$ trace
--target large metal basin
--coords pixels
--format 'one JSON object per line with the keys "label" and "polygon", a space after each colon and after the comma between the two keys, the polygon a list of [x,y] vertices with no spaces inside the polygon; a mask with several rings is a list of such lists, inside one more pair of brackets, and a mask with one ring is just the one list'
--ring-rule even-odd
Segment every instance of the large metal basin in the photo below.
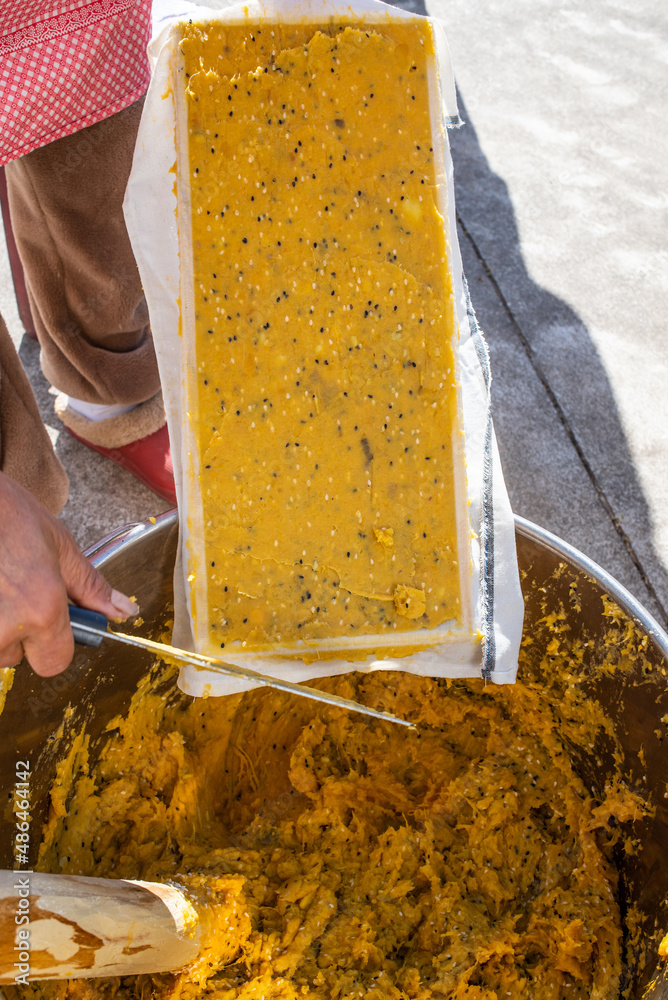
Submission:
{"label": "large metal basin", "polygon": [[[527,648],[529,662],[546,680],[546,697],[552,696],[546,648],[551,636],[544,622],[549,612],[567,608],[565,642],[586,643],[581,682],[590,696],[600,701],[612,719],[625,774],[634,786],[644,789],[654,807],[654,814],[634,824],[633,832],[643,845],[637,856],[619,855],[621,912],[636,902],[641,909],[647,948],[627,967],[625,984],[630,1000],[668,1000],[668,971],[657,959],[657,931],[668,931],[668,740],[662,718],[668,716],[668,637],[631,595],[595,564],[556,537],[525,520],[516,519],[516,535],[526,608],[525,634],[534,640]],[[33,834],[32,851],[35,858],[40,828],[48,809],[48,793],[57,757],[63,753],[63,742],[53,740],[68,705],[74,706],[73,729],[85,724],[94,738],[100,734],[111,717],[128,705],[138,680],[151,664],[151,656],[134,649],[123,650],[121,657],[113,643],[105,643],[97,650],[78,649],[72,668],[56,679],[40,679],[25,666],[20,669],[0,722],[0,797],[5,806],[0,821],[0,868],[12,868],[13,820],[9,804],[17,760],[30,759],[32,768]],[[172,579],[178,532],[176,510],[148,523],[125,528],[88,553],[115,587],[137,596],[144,621],[143,633],[156,639],[162,630],[172,598]],[[612,746],[603,744],[592,747],[570,746],[573,762],[590,787],[602,789],[612,766]],[[600,667],[616,653],[610,630],[615,618],[605,614],[603,597],[612,599],[624,613],[617,627],[628,669],[610,674]]]}

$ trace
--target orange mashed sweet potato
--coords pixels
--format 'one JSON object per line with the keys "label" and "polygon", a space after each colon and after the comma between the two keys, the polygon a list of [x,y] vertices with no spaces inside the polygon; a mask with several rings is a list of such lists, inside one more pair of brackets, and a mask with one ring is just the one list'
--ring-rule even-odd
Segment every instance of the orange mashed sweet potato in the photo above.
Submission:
{"label": "orange mashed sweet potato", "polygon": [[187,168],[180,159],[180,204],[189,221],[179,220],[184,260],[192,246],[192,366],[189,408],[198,463],[194,507],[201,508],[189,570],[197,594],[192,604],[197,633],[210,643],[210,654],[233,643],[252,650],[370,635],[386,645],[399,635],[463,621],[455,480],[463,481],[454,351],[457,335],[446,228],[439,206],[444,136],[432,120],[436,71],[432,27],[424,17],[365,25],[351,15],[350,24],[184,23],[180,30],[182,112],[177,133],[188,147]]}
{"label": "orange mashed sweet potato", "polygon": [[[141,684],[127,715],[111,721],[100,748],[90,754],[87,738],[80,733],[59,768],[38,868],[75,874],[174,881],[205,896],[207,911],[235,930],[206,939],[198,965],[178,974],[44,984],[21,990],[22,997],[68,1000],[145,1000],[149,997],[224,1000],[332,1000],[343,997],[377,1000],[610,999],[618,994],[622,961],[622,929],[617,900],[617,873],[608,858],[613,828],[643,811],[639,797],[618,783],[596,800],[574,772],[560,736],[559,710],[534,683],[497,687],[381,672],[318,681],[320,685],[415,721],[416,732],[265,689],[223,699],[191,700],[177,691],[173,667],[160,667]],[[597,705],[582,701],[578,725],[596,728],[600,722]]]}

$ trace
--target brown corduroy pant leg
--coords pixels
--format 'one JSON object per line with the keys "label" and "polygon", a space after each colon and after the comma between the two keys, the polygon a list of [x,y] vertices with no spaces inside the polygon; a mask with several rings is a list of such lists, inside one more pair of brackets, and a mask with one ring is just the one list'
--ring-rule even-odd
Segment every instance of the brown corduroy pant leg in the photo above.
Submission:
{"label": "brown corduroy pant leg", "polygon": [[130,170],[143,101],[77,133],[58,140],[6,165],[6,172],[13,230],[25,273],[31,307],[40,344],[42,370],[52,385],[69,396],[97,404],[126,404],[146,402],[159,392],[159,380],[146,304],[122,213],[122,202]]}
{"label": "brown corduroy pant leg", "polygon": [[27,489],[54,514],[59,514],[67,500],[68,490],[67,476],[54,452],[49,436],[43,423],[31,388],[4,322],[0,316],[0,469],[9,476]]}

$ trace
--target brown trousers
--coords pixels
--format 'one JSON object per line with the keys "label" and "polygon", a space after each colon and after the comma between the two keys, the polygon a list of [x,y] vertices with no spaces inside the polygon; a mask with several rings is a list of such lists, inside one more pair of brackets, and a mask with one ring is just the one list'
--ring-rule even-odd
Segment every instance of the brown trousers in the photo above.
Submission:
{"label": "brown trousers", "polygon": [[159,392],[159,378],[144,295],[123,217],[122,202],[130,171],[142,104],[142,100],[95,125],[43,147],[6,165],[6,171],[12,226],[25,273],[27,289],[40,346],[43,373],[53,386],[70,396],[93,403],[141,403]]}
{"label": "brown trousers", "polygon": [[[24,270],[31,309],[40,346],[42,370],[52,385],[67,395],[93,403],[141,403],[154,397],[159,390],[159,378],[145,300],[123,217],[122,202],[129,174],[142,105],[142,100],[115,115],[77,133],[54,142],[6,165],[6,171],[12,226]],[[38,496],[52,511],[60,511],[66,499],[66,478],[50,444],[27,381],[4,324],[0,320],[0,468]]]}

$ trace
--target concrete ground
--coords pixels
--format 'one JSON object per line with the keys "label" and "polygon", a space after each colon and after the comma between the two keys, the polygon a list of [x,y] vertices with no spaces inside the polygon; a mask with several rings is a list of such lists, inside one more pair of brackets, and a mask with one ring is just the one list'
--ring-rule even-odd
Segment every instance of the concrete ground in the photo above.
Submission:
{"label": "concrete ground", "polygon": [[[468,0],[429,0],[427,10],[446,24],[465,126],[451,135],[462,253],[474,304],[488,341],[493,364],[495,425],[513,510],[572,542],[621,581],[667,627],[668,594],[668,290],[668,9],[652,0],[562,0]],[[62,517],[84,547],[119,525],[158,513],[166,506],[125,473],[61,432],[39,369],[37,346],[22,335],[5,258],[0,261],[0,308],[17,342],[58,452],[71,478],[71,497]],[[403,5],[424,13],[423,0],[404,0]]]}
{"label": "concrete ground", "polygon": [[665,626],[668,603],[668,227],[668,9],[652,0],[596,0],[592,3],[505,0],[432,0],[428,12],[443,19],[448,35],[466,126],[452,137],[461,246],[475,307],[490,346],[494,376],[495,424],[513,509],[575,544],[619,579]]}

